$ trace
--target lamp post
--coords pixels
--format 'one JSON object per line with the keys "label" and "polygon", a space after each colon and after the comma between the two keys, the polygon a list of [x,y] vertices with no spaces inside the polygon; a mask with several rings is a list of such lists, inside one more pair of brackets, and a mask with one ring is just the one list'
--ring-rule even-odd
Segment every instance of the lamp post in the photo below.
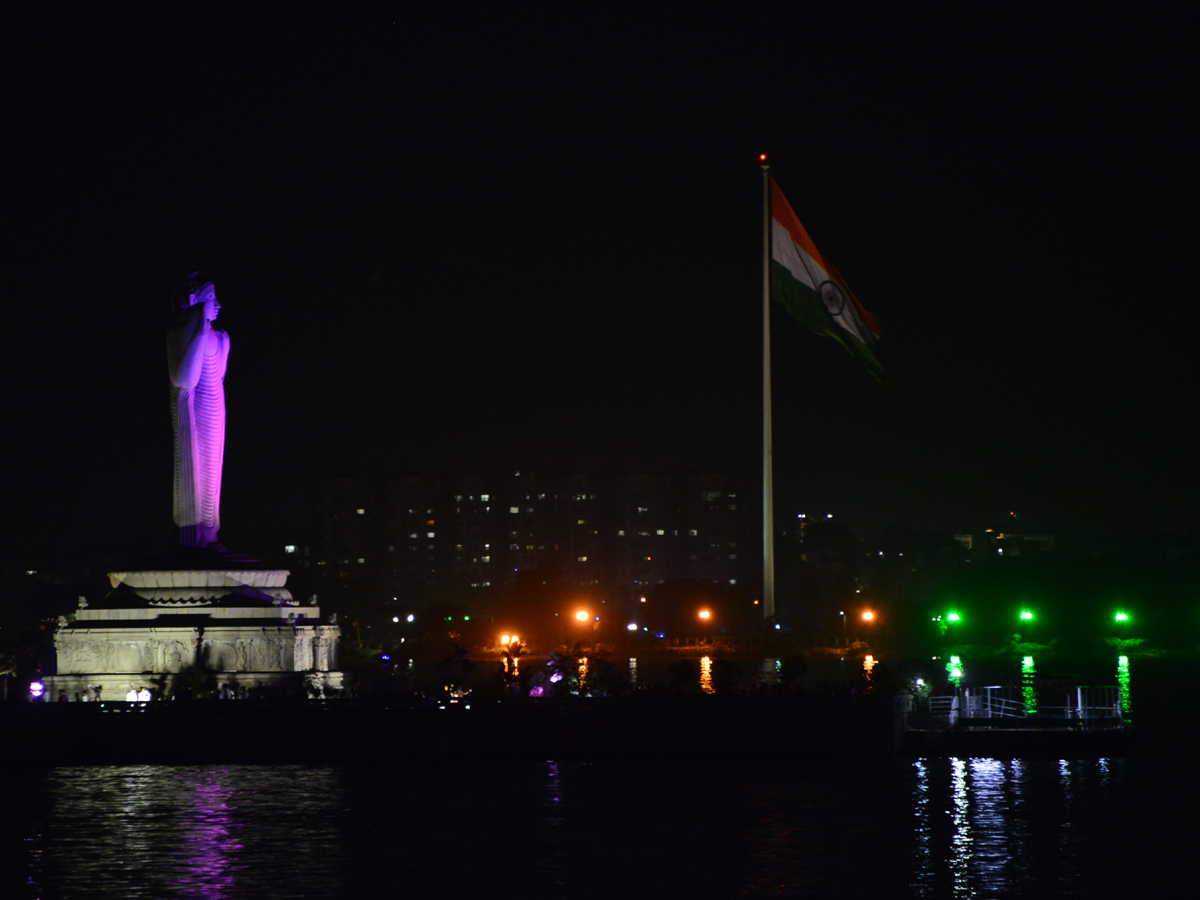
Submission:
{"label": "lamp post", "polygon": [[593,616],[589,610],[584,608],[579,608],[574,614],[575,620],[582,625],[590,620],[592,621],[593,644],[595,641],[595,636],[598,631],[599,616]]}
{"label": "lamp post", "polygon": [[[860,619],[864,626],[873,626],[876,621],[876,615],[872,609],[865,609],[860,614]],[[867,632],[863,632],[863,638],[867,636]]]}

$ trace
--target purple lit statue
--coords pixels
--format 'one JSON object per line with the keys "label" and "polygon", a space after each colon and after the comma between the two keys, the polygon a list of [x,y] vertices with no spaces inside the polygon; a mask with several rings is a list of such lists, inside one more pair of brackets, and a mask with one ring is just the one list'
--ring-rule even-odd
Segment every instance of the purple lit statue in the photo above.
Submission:
{"label": "purple lit statue", "polygon": [[225,408],[223,384],[230,346],[228,335],[212,326],[220,309],[213,284],[201,282],[195,272],[189,279],[185,298],[180,302],[176,324],[167,334],[171,413],[174,429],[174,521],[180,529],[180,542],[183,546],[205,548],[216,544],[220,523],[219,510],[225,427]]}

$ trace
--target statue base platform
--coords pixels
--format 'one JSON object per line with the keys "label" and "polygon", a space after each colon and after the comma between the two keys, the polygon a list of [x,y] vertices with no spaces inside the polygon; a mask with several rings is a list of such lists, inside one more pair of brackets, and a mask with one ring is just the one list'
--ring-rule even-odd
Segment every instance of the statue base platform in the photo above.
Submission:
{"label": "statue base platform", "polygon": [[223,685],[239,693],[294,693],[325,697],[343,689],[342,673],[336,670],[340,628],[332,621],[323,623],[316,601],[301,607],[285,587],[289,572],[224,552],[184,551],[171,560],[175,565],[139,566],[107,574],[112,589],[100,604],[79,609],[71,619],[62,616],[55,638],[57,675],[45,679],[50,700],[64,692],[71,698],[122,700],[129,690],[146,686],[156,699],[185,693],[217,695]]}

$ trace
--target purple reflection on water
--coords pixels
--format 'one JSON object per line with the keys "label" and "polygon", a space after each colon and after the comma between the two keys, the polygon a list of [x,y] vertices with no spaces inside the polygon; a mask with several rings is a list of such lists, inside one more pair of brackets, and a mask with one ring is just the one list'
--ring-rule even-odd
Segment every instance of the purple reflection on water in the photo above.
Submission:
{"label": "purple reflection on water", "polygon": [[241,865],[236,862],[243,847],[235,837],[240,826],[232,821],[232,811],[237,808],[230,803],[234,790],[229,784],[228,772],[222,770],[191,772],[181,778],[192,783],[193,804],[183,814],[181,823],[185,831],[182,851],[184,867],[176,886],[181,890],[181,896],[217,900],[231,897]]}

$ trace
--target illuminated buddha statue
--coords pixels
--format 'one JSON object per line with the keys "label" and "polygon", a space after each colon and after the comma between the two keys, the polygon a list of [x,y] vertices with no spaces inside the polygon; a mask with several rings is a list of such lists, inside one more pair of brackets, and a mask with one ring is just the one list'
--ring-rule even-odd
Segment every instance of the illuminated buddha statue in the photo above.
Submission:
{"label": "illuminated buddha statue", "polygon": [[219,512],[225,428],[225,408],[223,384],[230,346],[228,334],[212,327],[220,309],[213,284],[201,282],[195,273],[188,280],[185,298],[180,302],[175,325],[167,333],[171,417],[174,429],[174,521],[180,529],[180,542],[183,546],[203,548],[216,545],[220,522]]}

